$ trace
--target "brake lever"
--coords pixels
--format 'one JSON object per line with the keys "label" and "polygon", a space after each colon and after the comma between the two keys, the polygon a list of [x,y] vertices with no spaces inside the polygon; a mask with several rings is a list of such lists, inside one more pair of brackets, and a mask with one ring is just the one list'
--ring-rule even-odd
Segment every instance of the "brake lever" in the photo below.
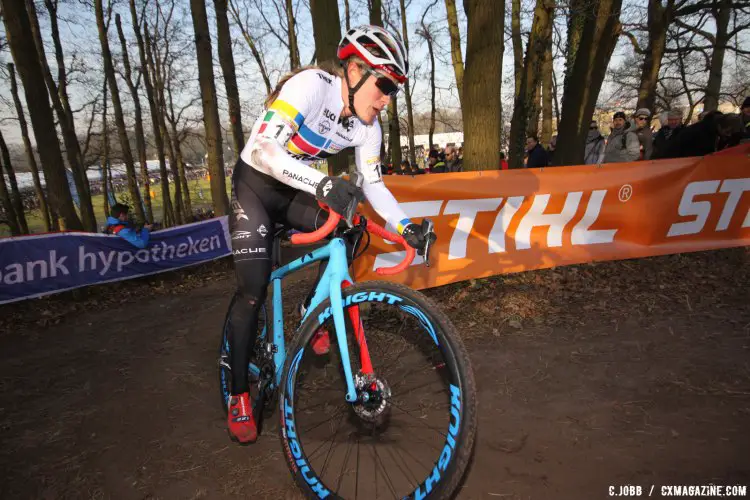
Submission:
{"label": "brake lever", "polygon": [[427,236],[425,245],[424,256],[424,261],[427,267],[430,267],[429,259],[432,240],[428,235],[434,235],[434,223],[429,219],[423,219],[422,226],[423,234]]}
{"label": "brake lever", "polygon": [[[342,216],[344,218],[349,229],[354,228],[353,219],[356,213],[358,202],[356,198],[353,198]],[[359,172],[355,172],[350,175],[349,182],[361,189],[363,185],[364,181],[363,175]]]}

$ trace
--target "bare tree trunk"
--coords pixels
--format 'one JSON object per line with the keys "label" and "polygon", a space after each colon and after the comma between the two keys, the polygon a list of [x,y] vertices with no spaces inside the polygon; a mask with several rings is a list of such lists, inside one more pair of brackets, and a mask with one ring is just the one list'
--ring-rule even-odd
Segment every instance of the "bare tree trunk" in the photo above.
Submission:
{"label": "bare tree trunk", "polygon": [[446,10],[451,43],[451,54],[453,66],[459,98],[459,103],[462,104],[464,70],[464,66],[461,49],[461,44],[455,0],[445,0]]}
{"label": "bare tree trunk", "polygon": [[429,146],[428,150],[431,150],[433,145],[433,138],[435,127],[436,105],[435,67],[435,59],[433,45],[432,35],[428,32],[423,23],[423,28],[425,32],[430,60],[430,77],[431,99],[430,117],[429,138]]}
{"label": "bare tree trunk", "polygon": [[723,63],[727,45],[729,41],[728,30],[729,21],[732,13],[732,0],[719,0],[711,10],[715,19],[716,27],[715,43],[713,50],[708,80],[706,86],[703,112],[716,111],[718,108],[722,79]]}
{"label": "bare tree trunk", "polygon": [[[214,208],[217,216],[227,215],[229,211],[229,206],[227,194],[223,161],[222,140],[218,114],[217,103],[213,74],[212,52],[205,6],[202,0],[190,0],[191,11],[195,33],[195,40],[204,117],[211,187]],[[290,9],[290,27],[294,27]],[[290,8],[291,0],[287,0]]]}
{"label": "bare tree trunk", "polygon": [[82,230],[83,226],[76,212],[68,185],[64,166],[42,68],[36,53],[35,44],[28,13],[23,3],[13,0],[0,0],[2,7],[7,40],[22,82],[36,141],[44,146],[39,149],[40,158],[45,174],[50,201],[55,212],[61,217],[63,229]]}
{"label": "bare tree trunk", "polygon": [[382,4],[381,0],[367,0],[370,5],[369,18],[371,25],[379,26],[383,27],[382,10]]}
{"label": "bare tree trunk", "polygon": [[171,212],[172,220],[177,224],[183,224],[185,212],[182,197],[182,184],[180,180],[180,171],[173,143],[174,138],[170,134],[167,124],[169,111],[166,100],[168,92],[171,96],[171,69],[168,62],[171,55],[168,34],[168,26],[165,26],[163,35],[161,39],[164,43],[164,52],[162,58],[154,45],[152,48],[152,58],[155,63],[153,70],[155,96],[158,113],[160,132],[165,141],[165,147],[169,160],[169,166],[172,173],[174,184],[174,201]]}
{"label": "bare tree trunk", "polygon": [[566,58],[565,75],[563,83],[563,92],[567,91],[568,87],[571,83],[570,76],[572,73],[582,33],[587,21],[593,18],[589,13],[595,11],[598,0],[571,0],[568,17],[567,30],[567,42],[565,54]]}
{"label": "bare tree trunk", "polygon": [[653,111],[656,97],[657,82],[667,41],[667,30],[673,19],[675,0],[667,0],[666,6],[662,5],[662,0],[648,0],[648,26],[649,42],[644,54],[644,60],[642,66],[637,105],[636,109],[645,108]]}
{"label": "bare tree trunk", "polygon": [[[340,20],[337,2],[329,0],[310,0],[316,54],[318,63],[326,61],[337,61],[337,47],[341,37]],[[330,175],[338,175],[348,171],[348,160],[347,153],[343,152],[327,159]]]}
{"label": "bare tree trunk", "polygon": [[346,29],[348,32],[351,28],[350,11],[349,0],[344,0],[345,14]]}
{"label": "bare tree trunk", "polygon": [[551,44],[546,49],[544,62],[542,68],[542,122],[541,141],[543,145],[549,145],[552,137],[552,119],[553,111],[552,107],[553,99],[553,68],[552,49]]}
{"label": "bare tree trunk", "polygon": [[40,211],[45,231],[46,233],[51,231],[50,215],[47,203],[47,199],[42,186],[38,168],[28,132],[28,127],[20,98],[19,98],[14,65],[8,62],[7,66],[11,87],[11,92],[18,117],[28,165],[32,174],[36,195],[39,203]]}
{"label": "bare tree trunk", "polygon": [[[398,117],[398,111],[397,98],[393,97],[388,105],[386,113],[388,118],[389,137],[388,138],[388,148],[391,166],[397,169],[401,162],[400,131],[400,125]],[[370,6],[370,20],[371,24],[383,27],[382,4],[380,0],[372,0]],[[381,152],[386,145],[382,144]]]}
{"label": "bare tree trunk", "polygon": [[[151,45],[151,37],[149,33],[147,22],[144,18],[143,39],[138,31],[136,33],[142,65],[144,69],[144,81],[146,88],[152,120],[152,128],[160,167],[161,189],[163,204],[163,222],[165,226],[174,225],[175,219],[169,187],[169,177],[166,165],[165,150],[165,141],[170,140],[163,136],[162,132],[159,102],[154,87],[158,82],[157,72]],[[133,18],[134,30],[137,25],[137,20],[134,8],[133,0],[131,0],[131,14]]]}
{"label": "bare tree trunk", "polygon": [[520,92],[522,74],[523,70],[523,47],[521,35],[521,0],[511,0],[511,35],[513,47],[514,65],[515,99],[517,98]]}
{"label": "bare tree trunk", "polygon": [[233,56],[232,49],[232,42],[227,14],[227,0],[214,0],[215,9],[217,21],[217,39],[219,59],[222,68],[227,96],[228,104],[228,110],[234,146],[237,157],[244,147],[244,136],[241,117],[241,109]]}
{"label": "bare tree trunk", "polygon": [[182,198],[183,208],[185,215],[185,221],[188,222],[191,220],[193,214],[191,201],[184,160],[181,150],[181,144],[179,138],[175,142],[174,148],[178,166],[178,171],[180,178],[182,189]]}
{"label": "bare tree trunk", "polygon": [[500,162],[502,124],[501,119],[501,96],[499,91],[502,80],[502,55],[504,51],[504,22],[505,0],[464,0],[464,7],[467,17],[467,42],[464,87],[464,98],[462,111],[465,139],[463,170],[495,170],[499,168]]}
{"label": "bare tree trunk", "polygon": [[[5,173],[8,177],[11,190],[11,201],[15,214],[15,218],[22,234],[29,234],[29,230],[24,211],[23,203],[17,182],[14,169],[12,165],[8,149],[2,133],[0,131],[0,152],[2,155],[2,159],[4,166]],[[0,175],[2,175],[2,170],[0,170]]]}
{"label": "bare tree trunk", "polygon": [[234,4],[234,0],[229,0],[229,7],[233,18],[240,29],[246,42],[247,43],[256,62],[257,63],[266,88],[267,95],[273,91],[270,80],[266,66],[254,40],[248,30],[246,25],[240,20],[240,12]]}
{"label": "bare tree trunk", "polygon": [[109,140],[108,120],[107,111],[108,94],[107,89],[107,79],[105,75],[103,86],[102,132],[102,141],[101,174],[103,184],[102,189],[103,201],[102,206],[105,217],[109,216],[111,208],[109,202],[109,190],[110,184],[109,165],[110,161]]}
{"label": "bare tree trunk", "polygon": [[[572,70],[567,76],[568,80],[562,103],[561,118],[555,155],[555,160],[558,165],[574,165],[583,163],[586,137],[588,133],[588,128],[609,62],[621,30],[619,19],[622,0],[597,0],[590,11],[585,12],[584,25]],[[585,86],[573,82],[586,82]]]}
{"label": "bare tree trunk", "polygon": [[[414,139],[414,124],[412,100],[410,85],[410,81],[408,79],[405,84],[404,92],[407,110],[407,131],[409,143],[409,159],[412,166],[416,165],[416,155]],[[399,0],[400,2],[402,29],[402,36],[406,52],[408,56],[409,50],[408,31],[407,26],[405,0]]]}
{"label": "bare tree trunk", "polygon": [[513,116],[511,122],[511,128],[509,146],[509,167],[514,168],[521,168],[523,164],[523,154],[525,143],[525,134],[530,116],[530,112],[534,107],[534,102],[541,77],[541,69],[546,49],[550,42],[555,4],[555,0],[537,0],[532,28],[527,48],[522,75],[519,95],[515,99]]}
{"label": "bare tree trunk", "polygon": [[136,216],[139,221],[145,221],[145,215],[137,182],[134,162],[123,114],[119,93],[106,31],[102,4],[102,0],[94,0],[98,28],[105,74],[108,81],[113,108],[124,161],[126,169],[129,191]]}
{"label": "bare tree trunk", "polygon": [[389,146],[391,162],[395,169],[401,164],[402,158],[402,154],[400,140],[400,124],[398,114],[398,109],[397,96],[394,96],[388,106],[387,112],[389,123]]}
{"label": "bare tree trunk", "polygon": [[51,32],[55,47],[55,54],[58,71],[58,83],[54,82],[47,60],[37,16],[34,0],[26,0],[27,9],[35,45],[51,100],[60,125],[67,159],[70,166],[75,185],[79,195],[81,216],[84,228],[89,231],[96,231],[96,222],[90,197],[90,192],[79,144],[74,125],[74,118],[68,102],[66,87],[67,78],[59,35],[56,8],[49,0],[45,0],[50,16]]}
{"label": "bare tree trunk", "polygon": [[292,0],[286,0],[285,5],[286,14],[290,55],[290,68],[293,70],[300,67],[300,59],[299,50],[297,42],[296,29],[296,23],[294,15]]}
{"label": "bare tree trunk", "polygon": [[5,217],[4,218],[0,217],[0,224],[7,224],[11,232],[11,236],[18,236],[22,234],[16,215],[16,211],[13,206],[13,203],[6,184],[5,177],[2,173],[2,169],[0,169],[0,202],[2,205]]}
{"label": "bare tree trunk", "polygon": [[125,80],[131,94],[134,106],[136,146],[138,151],[141,174],[141,181],[143,189],[143,196],[146,209],[146,217],[148,222],[153,222],[153,212],[150,191],[150,182],[147,163],[146,145],[142,120],[142,112],[138,90],[132,79],[130,62],[125,38],[121,23],[120,15],[116,14],[115,19],[119,37],[121,44],[123,63],[125,71]]}
{"label": "bare tree trunk", "polygon": [[533,99],[529,113],[529,118],[526,131],[526,136],[538,137],[539,131],[539,121],[541,110],[542,86],[540,81],[535,90]]}

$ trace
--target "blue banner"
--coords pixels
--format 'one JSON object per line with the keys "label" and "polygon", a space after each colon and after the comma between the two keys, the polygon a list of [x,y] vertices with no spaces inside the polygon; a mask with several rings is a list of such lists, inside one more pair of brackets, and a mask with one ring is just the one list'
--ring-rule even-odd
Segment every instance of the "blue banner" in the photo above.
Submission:
{"label": "blue banner", "polygon": [[134,278],[176,269],[220,258],[231,253],[231,242],[229,234],[227,216],[153,232],[146,248],[138,249],[118,236],[86,233],[61,233],[0,239],[0,304],[41,296],[90,285]]}

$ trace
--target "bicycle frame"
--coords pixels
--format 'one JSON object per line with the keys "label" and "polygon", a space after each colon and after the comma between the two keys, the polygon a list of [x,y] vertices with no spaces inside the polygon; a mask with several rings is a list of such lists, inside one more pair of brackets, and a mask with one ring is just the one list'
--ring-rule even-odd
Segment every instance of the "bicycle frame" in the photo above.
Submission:
{"label": "bicycle frame", "polygon": [[[311,264],[328,259],[328,264],[319,281],[310,304],[299,325],[304,322],[312,311],[330,296],[332,314],[347,386],[346,402],[356,402],[357,396],[352,371],[347,340],[342,295],[342,288],[354,283],[349,273],[346,252],[346,244],[342,238],[336,237],[327,244],[273,271],[270,280],[273,285],[272,318],[273,343],[277,348],[273,355],[276,368],[275,385],[280,385],[287,355],[284,336],[283,306],[281,282],[284,277]],[[358,340],[360,344],[364,367],[369,367],[369,354],[360,331],[358,331]],[[251,365],[250,370],[258,374],[257,366]]]}

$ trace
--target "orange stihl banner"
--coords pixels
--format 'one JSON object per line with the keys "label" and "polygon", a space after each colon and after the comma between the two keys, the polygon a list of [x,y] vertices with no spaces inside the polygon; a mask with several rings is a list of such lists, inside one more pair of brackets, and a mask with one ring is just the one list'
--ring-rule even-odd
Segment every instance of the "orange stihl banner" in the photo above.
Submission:
{"label": "orange stihl banner", "polygon": [[[409,176],[386,176],[386,183],[412,220],[433,219],[438,239],[433,248],[429,269],[418,256],[407,271],[389,278],[417,288],[426,288],[469,279],[586,262],[624,259],[750,245],[750,143],[706,157],[617,164]],[[364,256],[355,262],[356,280],[376,279],[374,268],[393,265],[403,258],[405,252],[373,235],[370,247]],[[381,221],[368,206],[367,215]]]}

